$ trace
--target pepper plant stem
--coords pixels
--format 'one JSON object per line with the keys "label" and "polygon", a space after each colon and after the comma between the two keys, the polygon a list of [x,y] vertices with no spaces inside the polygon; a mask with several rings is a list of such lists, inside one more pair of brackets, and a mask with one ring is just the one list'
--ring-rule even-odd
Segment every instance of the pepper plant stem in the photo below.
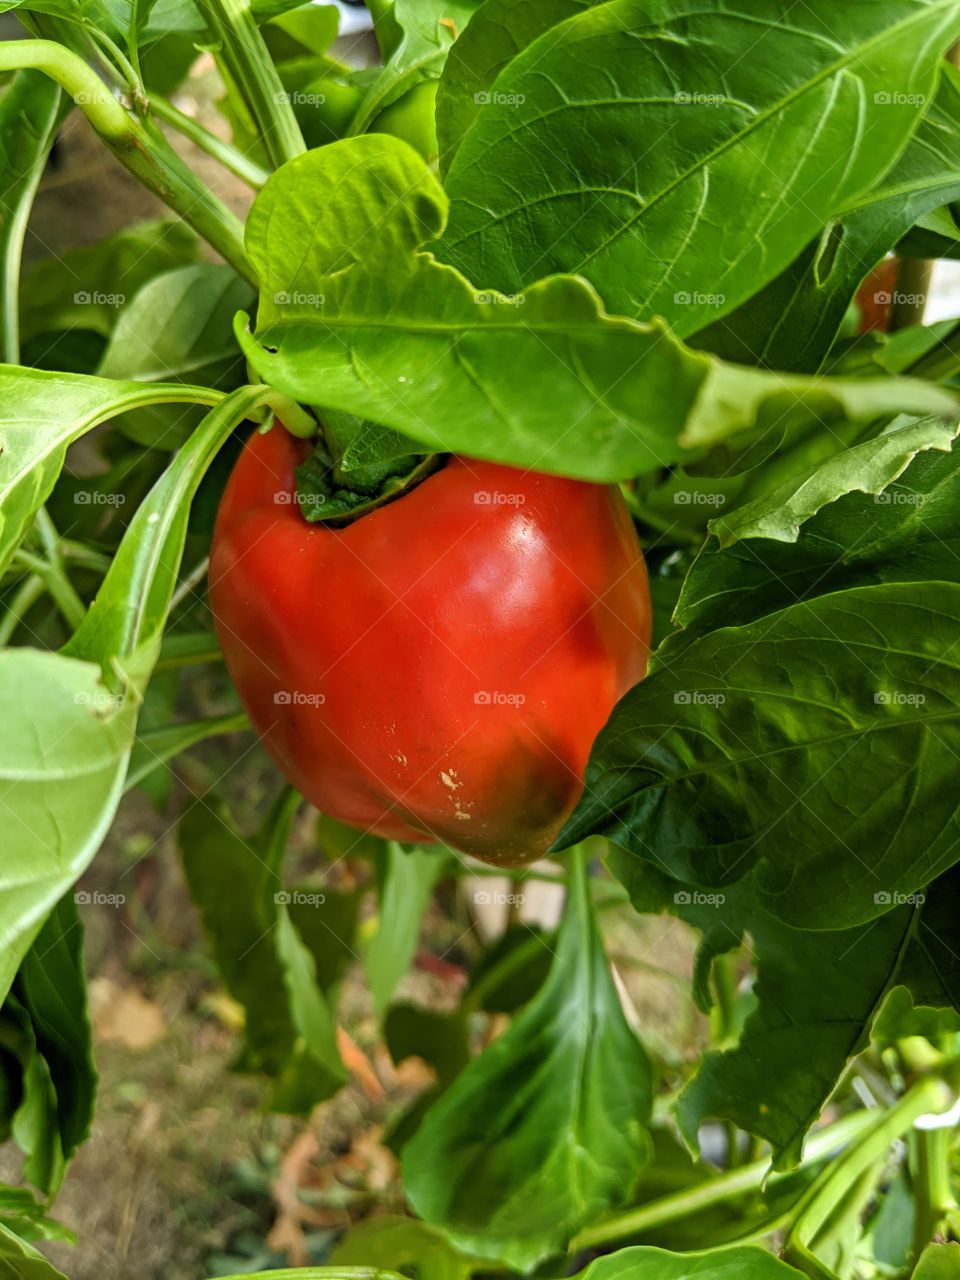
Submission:
{"label": "pepper plant stem", "polygon": [[916,1166],[915,1189],[916,1215],[914,1233],[914,1259],[918,1258],[948,1213],[958,1206],[953,1192],[951,1176],[951,1146],[953,1135],[951,1129],[945,1127],[929,1130],[918,1130],[913,1134]]}
{"label": "pepper plant stem", "polygon": [[[571,1252],[608,1244],[644,1233],[734,1199],[760,1188],[770,1172],[770,1160],[764,1158],[717,1177],[692,1189],[668,1195],[586,1228],[576,1235],[569,1246]],[[811,1135],[806,1145],[805,1163],[814,1163],[854,1140],[876,1123],[876,1117],[868,1111],[858,1111]]]}
{"label": "pepper plant stem", "polygon": [[286,92],[252,12],[249,0],[203,0],[204,11],[219,42],[218,56],[224,69],[245,103],[272,164],[277,167],[305,152],[306,148],[300,128]]}
{"label": "pepper plant stem", "polygon": [[255,189],[262,188],[270,174],[235,146],[216,136],[160,95],[151,93],[149,102],[150,110],[154,115],[168,124],[235,175]]}
{"label": "pepper plant stem", "polygon": [[42,580],[65,620],[72,629],[76,629],[81,623],[86,612],[85,606],[60,565],[28,551],[24,548],[19,548],[14,555],[14,562],[38,577]]}
{"label": "pepper plant stem", "polygon": [[784,1259],[809,1276],[822,1277],[832,1275],[815,1256],[812,1250],[813,1242],[854,1183],[877,1161],[884,1158],[893,1142],[911,1129],[918,1118],[928,1112],[938,1112],[947,1108],[952,1100],[950,1089],[940,1077],[930,1075],[922,1078],[905,1093],[894,1106],[883,1112],[870,1130],[825,1170],[801,1200],[792,1230],[784,1248]]}
{"label": "pepper plant stem", "polygon": [[192,173],[156,127],[145,123],[128,110],[80,56],[54,41],[29,39],[0,43],[0,72],[28,68],[40,70],[55,80],[83,111],[98,135],[129,171],[206,239],[245,278],[256,284],[255,274],[244,253],[241,222]]}
{"label": "pepper plant stem", "polygon": [[43,578],[38,574],[33,574],[22,581],[5,606],[0,623],[0,647],[7,645],[13,636],[17,627],[33,605],[44,595],[46,588]]}

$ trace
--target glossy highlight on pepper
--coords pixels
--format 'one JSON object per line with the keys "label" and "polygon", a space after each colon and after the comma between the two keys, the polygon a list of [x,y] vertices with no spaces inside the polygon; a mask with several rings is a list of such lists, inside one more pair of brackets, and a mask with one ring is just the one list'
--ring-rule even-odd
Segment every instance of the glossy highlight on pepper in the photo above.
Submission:
{"label": "glossy highlight on pepper", "polygon": [[405,841],[443,843],[495,863],[523,863],[543,855],[577,801],[591,744],[618,699],[645,674],[650,642],[650,599],[642,552],[621,495],[613,488],[456,457],[408,493],[340,529],[306,522],[298,509],[294,471],[311,447],[279,426],[249,438],[222,497],[211,551],[210,598],[228,668],[252,722],[281,771],[316,808],[362,830]]}

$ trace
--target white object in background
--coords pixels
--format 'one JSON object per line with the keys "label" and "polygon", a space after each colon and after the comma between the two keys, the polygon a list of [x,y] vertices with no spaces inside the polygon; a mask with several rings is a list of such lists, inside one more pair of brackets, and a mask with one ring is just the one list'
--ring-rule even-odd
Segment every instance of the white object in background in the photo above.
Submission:
{"label": "white object in background", "polygon": [[960,1125],[960,1100],[948,1111],[940,1114],[929,1114],[921,1116],[915,1121],[914,1127],[919,1130],[930,1131],[945,1128],[953,1128]]}
{"label": "white object in background", "polygon": [[370,14],[364,5],[346,3],[342,0],[313,0],[314,3],[330,4],[339,11],[339,36],[345,36],[352,35],[372,29],[373,23]]}
{"label": "white object in background", "polygon": [[932,324],[942,320],[960,317],[960,262],[946,259],[937,261],[934,265],[929,298],[924,313],[923,324]]}

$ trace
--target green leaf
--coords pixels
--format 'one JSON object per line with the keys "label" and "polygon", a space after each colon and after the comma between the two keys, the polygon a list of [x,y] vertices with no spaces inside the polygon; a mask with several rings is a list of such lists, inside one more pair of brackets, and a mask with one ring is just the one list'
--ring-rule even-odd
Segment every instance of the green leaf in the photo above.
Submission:
{"label": "green leaf", "polygon": [[802,524],[824,507],[851,492],[880,495],[903,474],[918,453],[932,449],[949,453],[960,428],[960,422],[931,418],[912,423],[850,448],[757,498],[737,507],[728,515],[721,515],[710,522],[709,528],[721,550],[747,538],[772,539],[783,542],[796,542]]}
{"label": "green leaf", "polygon": [[490,90],[501,70],[540,35],[598,0],[486,0],[450,49],[442,73],[437,97],[436,116],[441,174],[445,176],[464,136],[484,105],[490,101]]}
{"label": "green leaf", "polygon": [[727,359],[790,371],[813,372],[822,366],[864,276],[928,210],[960,196],[960,71],[945,63],[938,93],[901,158],[881,181],[838,211],[835,218],[784,272],[730,316],[699,334],[697,342]]}
{"label": "green leaf", "polygon": [[[898,985],[892,989],[874,1024],[871,1035],[872,1040],[882,1048],[895,1047],[898,1041],[915,1036],[923,1036],[936,1042],[946,1035],[956,1035],[960,1030],[960,998],[954,1001],[955,1007],[947,1008],[928,1006],[914,1002],[912,991],[906,986]],[[910,956],[904,964],[910,965]]]}
{"label": "green leaf", "polygon": [[395,0],[390,14],[400,28],[400,40],[383,68],[367,90],[352,126],[353,133],[362,133],[381,111],[419,83],[440,77],[449,50],[478,7],[480,0]]}
{"label": "green leaf", "polygon": [[19,1238],[6,1227],[0,1224],[0,1264],[8,1280],[66,1280],[66,1277],[29,1244]]}
{"label": "green leaf", "polygon": [[[849,1061],[867,1046],[873,1021],[895,977],[922,907],[906,904],[863,926],[832,932],[809,932],[788,928],[757,902],[748,885],[739,885],[726,892],[708,893],[671,882],[665,892],[669,911],[703,930],[706,963],[750,934],[756,976],[753,991],[757,1007],[748,1017],[735,1048],[705,1053],[695,1076],[681,1092],[677,1105],[678,1124],[690,1150],[697,1150],[697,1134],[706,1118],[729,1120],[772,1145],[774,1170],[788,1169],[800,1163],[804,1139],[847,1069]],[[647,901],[649,870],[626,852],[615,852],[610,866],[630,890],[638,909]]]}
{"label": "green leaf", "polygon": [[[94,1109],[97,1079],[93,1056],[82,945],[83,931],[72,896],[62,898],[42,927],[21,966],[13,991],[30,1019],[36,1040],[36,1049],[46,1063],[55,1103],[55,1115],[60,1147],[64,1161],[68,1161],[88,1135]],[[48,1195],[56,1191],[56,1183],[42,1187]]]}
{"label": "green leaf", "polygon": [[466,1280],[477,1267],[479,1261],[459,1253],[442,1235],[425,1224],[409,1217],[385,1215],[369,1219],[352,1226],[330,1255],[327,1263],[332,1267],[349,1266],[405,1268],[417,1280]]}
{"label": "green leaf", "polygon": [[578,1280],[792,1280],[797,1280],[802,1274],[762,1249],[753,1247],[740,1247],[713,1249],[703,1253],[671,1253],[657,1248],[631,1247],[597,1259],[578,1275]]}
{"label": "green leaf", "polygon": [[[245,1048],[239,1064],[243,1070],[264,1072],[275,1081],[271,1104],[277,1110],[305,1111],[337,1090],[346,1078],[336,1045],[334,1022],[319,983],[336,975],[318,975],[316,961],[292,921],[288,905],[294,898],[283,886],[279,867],[292,810],[280,815],[272,811],[262,832],[250,842],[242,837],[223,812],[198,802],[180,819],[179,838],[185,874],[226,989],[245,1011]],[[314,890],[314,912],[322,912],[326,895]]]}
{"label": "green leaf", "polygon": [[307,1112],[319,1101],[330,1096],[347,1081],[347,1073],[340,1057],[332,1012],[320,988],[315,960],[292,924],[288,910],[280,905],[276,942],[277,952],[282,966],[291,1019],[296,1035],[293,1063],[288,1065],[281,1079],[275,1103],[280,1109]]}
{"label": "green leaf", "polygon": [[472,1007],[478,1007],[490,1012],[513,1014],[533,997],[546,979],[554,952],[555,938],[524,923],[507,929],[482,955],[471,971],[470,985],[465,998]]}
{"label": "green leaf", "polygon": [[95,245],[70,250],[58,256],[40,261],[25,274],[21,288],[21,318],[24,342],[41,339],[45,360],[57,353],[47,351],[59,331],[88,330],[107,338],[123,312],[143,286],[157,274],[196,260],[200,242],[185,223],[156,220],[134,224]]}
{"label": "green leaf", "polygon": [[18,72],[0,99],[0,192],[0,318],[3,358],[12,362],[20,359],[19,289],[23,241],[33,200],[65,109],[59,86],[44,74],[30,69]]}
{"label": "green leaf", "polygon": [[960,694],[952,641],[960,618],[960,585],[929,582],[857,588],[796,604],[742,627],[728,627],[691,642],[625,696],[598,737],[588,764],[584,796],[556,843],[560,848],[597,831],[685,882],[721,889],[753,870],[754,888],[767,911],[797,928],[843,929],[872,920],[949,868],[958,859],[958,812],[950,777],[960,717]]}
{"label": "green leaf", "polygon": [[[118,318],[97,371],[100,377],[129,379],[142,383],[193,383],[223,391],[233,390],[245,380],[245,365],[233,334],[232,319],[237,309],[250,306],[255,292],[230,267],[202,262],[156,275],[133,296]],[[195,428],[202,414],[197,410],[153,407],[124,415],[119,425],[131,438],[148,447],[178,448]]]}
{"label": "green leaf", "polygon": [[[960,455],[936,450],[920,452],[898,478],[874,495],[851,491],[806,518],[794,544],[747,536],[723,550],[713,537],[704,546],[684,582],[676,610],[675,620],[690,633],[748,622],[800,600],[855,586],[894,581],[957,580],[960,534],[955,516],[960,495]],[[799,515],[826,495],[840,476],[844,483],[861,476],[865,487],[874,485],[888,463],[895,467],[900,444],[892,443],[899,432],[872,442],[869,448],[849,450],[854,465],[848,470],[841,455],[805,480],[812,501],[808,503],[802,486],[791,499],[782,493],[787,517],[782,522],[763,500],[745,507],[742,527],[735,512],[723,526],[724,537],[765,529],[782,534],[791,530],[793,514]],[[668,642],[661,657],[667,658],[674,644],[686,642],[684,633]],[[873,456],[880,457],[879,472],[871,478]],[[908,444],[915,427],[904,428],[903,444]]]}
{"label": "green leaf", "polygon": [[[138,705],[154,662],[180,567],[191,501],[210,462],[236,425],[271,397],[263,387],[244,388],[223,400],[175,457],[136,512],[88,614],[65,650],[60,655],[23,648],[0,650],[0,718],[7,732],[0,736],[0,797],[5,805],[4,890],[0,897],[0,995],[5,995],[21,961],[47,914],[89,863],[110,826],[120,796],[134,736]],[[87,397],[102,406],[107,381],[70,379],[67,384],[85,383]],[[44,409],[51,417],[56,411],[52,400]]]}
{"label": "green leaf", "polygon": [[925,1250],[913,1274],[913,1280],[958,1280],[960,1276],[960,1244],[954,1243],[930,1244]]}
{"label": "green leaf", "polygon": [[[661,315],[683,337],[722,317],[785,268],[831,215],[872,186],[899,156],[920,120],[918,109],[936,90],[939,60],[955,38],[959,10],[954,0],[887,0],[840,8],[831,0],[813,0],[784,17],[781,0],[754,0],[745,13],[719,0],[609,0],[550,29],[512,61],[494,82],[492,96],[467,133],[449,169],[450,223],[438,251],[443,259],[486,286],[514,294],[545,273],[570,272],[587,276],[610,311],[642,320]],[[566,157],[563,164],[531,163],[531,156]]]}
{"label": "green leaf", "polygon": [[441,1226],[457,1246],[525,1270],[564,1247],[578,1228],[604,1211],[628,1202],[649,1150],[645,1130],[650,1111],[652,1086],[647,1058],[625,1019],[593,916],[584,861],[580,853],[552,970],[543,988],[496,1041],[474,1060],[431,1108],[403,1155],[405,1186],[414,1209],[431,1225]]}
{"label": "green leaf", "polygon": [[221,734],[241,732],[251,728],[245,713],[238,712],[146,730],[139,731],[131,756],[124,787],[125,791],[132,790],[155,770],[193,746]]}
{"label": "green leaf", "polygon": [[414,956],[423,914],[428,904],[433,887],[450,858],[446,850],[406,848],[391,840],[387,843],[380,887],[379,926],[365,948],[364,960],[368,982],[376,1010],[381,1013],[389,1003],[399,983],[406,973]]}
{"label": "green leaf", "polygon": [[45,1207],[28,1188],[11,1186],[0,1183],[0,1223],[23,1239],[31,1240],[44,1239],[57,1239],[76,1244],[75,1236],[69,1229],[47,1215]]}
{"label": "green leaf", "polygon": [[[730,366],[681,346],[659,323],[648,325],[604,315],[590,286],[573,277],[555,277],[532,286],[520,300],[482,291],[417,247],[441,229],[446,207],[444,194],[417,154],[394,138],[372,135],[332,144],[289,162],[271,178],[255,202],[247,224],[247,248],[262,281],[256,340],[241,325],[237,336],[260,377],[301,402],[345,411],[392,428],[440,452],[449,451],[601,481],[629,478],[731,437],[781,436],[803,424],[874,418],[898,411],[947,412],[955,405],[952,393],[925,383],[877,379],[856,380],[791,378]],[[343,245],[363,245],[362,256]]]}
{"label": "green leaf", "polygon": [[452,1082],[469,1061],[469,1028],[466,1016],[460,1011],[445,1013],[415,1005],[398,1003],[391,1006],[385,1018],[384,1035],[393,1062],[398,1065],[408,1057],[420,1057],[436,1071],[439,1084],[444,1087]]}
{"label": "green leaf", "polygon": [[6,365],[0,367],[0,569],[5,567],[39,507],[50,494],[63,467],[67,446],[100,423],[137,406],[168,402],[214,404],[221,398],[218,393],[205,388],[116,382],[80,375],[58,374]]}
{"label": "green leaf", "polygon": [[851,1059],[867,1047],[870,1037],[889,1038],[892,1033],[913,1034],[947,1025],[941,1011],[926,1010],[922,1024],[906,1015],[912,1008],[911,994],[929,995],[911,957],[921,937],[936,933],[957,906],[956,872],[943,879],[955,882],[952,894],[940,880],[910,902],[886,903],[886,914],[860,927],[833,932],[793,930],[769,914],[747,880],[723,892],[706,892],[666,877],[623,850],[612,851],[610,869],[624,883],[638,912],[668,912],[703,932],[696,965],[701,992],[705,990],[714,958],[739,946],[749,934],[756,977],[752,991],[756,1002],[733,1048],[705,1053],[694,1077],[681,1092],[677,1106],[679,1126],[689,1147],[696,1151],[699,1128],[706,1118],[729,1120],[772,1145],[774,1170],[799,1164],[804,1138],[841,1080]]}
{"label": "green leaf", "polygon": [[[49,912],[91,860],[110,826],[120,796],[127,757],[132,745],[136,718],[136,697],[119,698],[104,685],[100,664],[24,648],[0,650],[0,715],[5,731],[0,737],[0,797],[4,805],[4,887],[0,897],[0,994],[6,994],[21,960]],[[133,689],[146,675],[143,661],[124,658],[126,677]]]}

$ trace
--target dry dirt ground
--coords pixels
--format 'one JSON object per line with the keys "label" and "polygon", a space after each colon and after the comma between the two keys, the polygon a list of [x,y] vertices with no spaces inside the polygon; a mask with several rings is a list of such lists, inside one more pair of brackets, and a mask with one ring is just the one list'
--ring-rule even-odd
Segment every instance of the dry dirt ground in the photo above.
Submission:
{"label": "dry dirt ground", "polygon": [[[139,792],[128,798],[105,846],[81,886],[126,896],[120,907],[84,907],[100,1094],[92,1135],[73,1163],[56,1206],[56,1216],[76,1233],[77,1244],[44,1246],[73,1280],[113,1280],[136,1274],[144,1280],[198,1280],[205,1276],[319,1258],[350,1219],[403,1206],[393,1157],[378,1141],[382,1125],[427,1082],[426,1069],[414,1063],[394,1071],[383,1049],[358,965],[346,978],[340,1016],[355,1046],[353,1083],[306,1122],[265,1112],[263,1084],[230,1069],[239,1044],[236,1011],[218,987],[181,874],[174,825],[183,800],[219,779],[251,823],[278,783],[264,756],[245,739],[220,741],[177,762],[173,797],[159,811]],[[31,260],[98,240],[135,219],[155,216],[163,211],[102,148],[78,113],[63,129],[58,166],[43,182],[31,223],[26,253]],[[654,1049],[669,1063],[694,1052],[704,1033],[686,996],[678,1000],[678,980],[690,976],[692,942],[681,926],[664,921],[631,922],[615,920],[611,942],[633,1004]],[[437,909],[424,923],[423,949],[456,962],[463,952],[462,929]],[[242,216],[250,196],[242,184],[185,143],[184,149],[207,182]],[[405,982],[404,994],[437,1008],[456,997],[455,983],[429,972],[416,972]],[[208,124],[226,131],[208,107],[217,88],[211,67],[201,64],[187,94]],[[0,1148],[0,1179],[11,1177],[18,1166],[13,1150]],[[207,699],[189,686],[184,696],[190,707]],[[309,859],[309,817],[301,835]]]}

